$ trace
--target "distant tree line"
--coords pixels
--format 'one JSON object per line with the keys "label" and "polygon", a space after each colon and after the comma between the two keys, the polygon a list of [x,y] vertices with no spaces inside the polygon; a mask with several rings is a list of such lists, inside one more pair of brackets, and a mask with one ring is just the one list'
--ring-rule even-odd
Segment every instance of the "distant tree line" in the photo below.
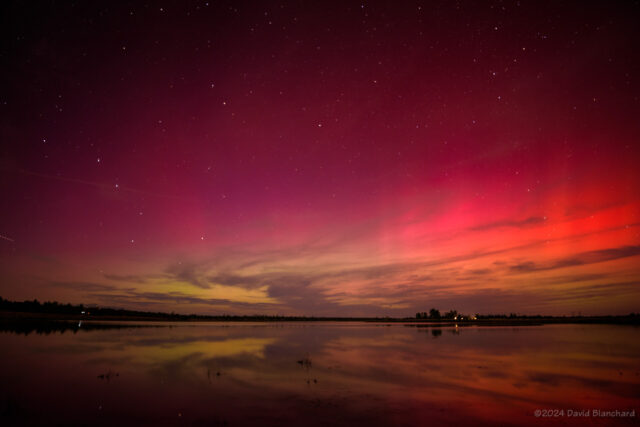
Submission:
{"label": "distant tree line", "polygon": [[418,319],[443,320],[473,320],[477,317],[474,315],[465,315],[460,313],[456,310],[451,310],[442,314],[441,314],[439,310],[435,308],[431,308],[428,313],[426,312],[420,312],[416,313],[415,318]]}
{"label": "distant tree line", "polygon": [[426,312],[416,312],[415,319],[436,321],[439,320],[469,321],[474,320],[546,320],[554,319],[560,321],[571,319],[579,321],[582,319],[586,322],[590,320],[599,320],[603,321],[612,320],[622,320],[626,322],[637,323],[640,318],[640,313],[633,312],[627,315],[617,316],[584,316],[580,315],[562,316],[526,315],[514,313],[504,314],[478,314],[470,315],[462,314],[455,310],[451,310],[443,314],[437,309],[433,308]]}
{"label": "distant tree line", "polygon": [[49,301],[41,303],[37,299],[21,301],[11,301],[0,297],[0,310],[3,311],[33,313],[54,314],[77,315],[91,317],[98,316],[160,318],[174,320],[194,320],[202,318],[207,318],[210,316],[203,316],[192,314],[186,315],[173,313],[157,312],[151,312],[110,308],[106,308],[95,306],[75,305]]}
{"label": "distant tree line", "polygon": [[7,300],[0,297],[0,310],[18,312],[50,313],[71,314],[78,314],[87,309],[82,305],[63,304],[56,302],[48,302],[40,303],[37,299],[31,300],[27,300],[20,302]]}
{"label": "distant tree line", "polygon": [[140,319],[179,321],[236,321],[240,322],[247,321],[269,321],[273,322],[284,321],[387,321],[391,322],[399,320],[388,317],[365,318],[353,317],[325,317],[303,316],[265,315],[260,314],[252,315],[229,315],[225,314],[217,315],[182,314],[161,312],[153,312],[108,308],[93,306],[65,304],[54,302],[46,302],[42,303],[37,300],[11,301],[0,297],[0,311],[42,314],[54,314],[68,316],[75,319],[85,319],[90,320],[99,317],[110,317]]}
{"label": "distant tree line", "polygon": [[[274,322],[289,321],[356,321],[379,322],[403,322],[412,321],[410,317],[402,318],[380,317],[329,317],[266,315],[259,314],[253,315],[203,315],[140,311],[92,306],[67,304],[46,301],[42,303],[37,300],[11,301],[0,297],[0,312],[16,312],[63,316],[66,319],[89,320],[101,317],[138,320],[198,321]],[[426,312],[417,312],[414,319],[436,321],[440,320],[461,322],[470,321],[496,321],[525,320],[539,322],[553,322],[606,323],[629,323],[636,324],[640,323],[640,314],[634,313],[624,316],[556,316],[505,314],[466,315],[460,313],[456,310],[451,310],[443,314],[435,307]]]}

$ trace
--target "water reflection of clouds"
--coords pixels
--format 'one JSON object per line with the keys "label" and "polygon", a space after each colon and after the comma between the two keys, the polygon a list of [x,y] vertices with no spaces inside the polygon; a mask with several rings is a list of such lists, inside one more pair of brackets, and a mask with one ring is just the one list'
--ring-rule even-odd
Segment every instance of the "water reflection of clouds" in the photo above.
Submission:
{"label": "water reflection of clouds", "polygon": [[[11,347],[12,358],[24,361],[19,355],[36,355],[36,360],[44,360],[59,367],[61,376],[65,366],[72,366],[81,387],[91,387],[97,373],[111,371],[120,373],[118,380],[107,385],[115,391],[120,387],[134,387],[140,393],[155,393],[160,389],[167,400],[180,393],[195,399],[191,409],[199,409],[199,399],[221,401],[234,399],[267,410],[270,404],[281,415],[289,404],[311,411],[332,407],[352,415],[355,409],[377,411],[382,418],[389,416],[391,406],[416,414],[431,408],[441,408],[454,403],[465,408],[462,417],[473,415],[486,419],[505,415],[505,407],[517,414],[529,413],[531,408],[553,406],[560,402],[572,407],[581,407],[596,400],[602,406],[631,404],[639,396],[640,384],[636,362],[640,347],[630,339],[637,335],[637,329],[594,325],[587,327],[567,325],[519,328],[467,328],[443,327],[411,328],[398,325],[388,327],[366,324],[183,324],[170,328],[107,330],[75,335],[30,336],[21,348]],[[296,362],[306,358],[313,362],[306,367]],[[431,333],[435,331],[443,332],[435,340]]]}

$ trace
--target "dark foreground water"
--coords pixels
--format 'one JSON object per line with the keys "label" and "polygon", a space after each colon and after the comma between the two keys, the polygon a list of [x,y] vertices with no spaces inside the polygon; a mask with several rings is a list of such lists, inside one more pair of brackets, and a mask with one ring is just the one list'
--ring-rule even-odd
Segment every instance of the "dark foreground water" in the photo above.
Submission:
{"label": "dark foreground water", "polygon": [[[585,325],[559,325],[512,327],[426,327],[356,323],[208,323],[110,329],[85,323],[79,330],[16,328],[0,332],[0,425],[293,425],[316,426],[341,425],[637,425],[640,406],[640,329],[632,326]],[[623,415],[628,410],[636,410],[635,418]],[[618,410],[612,414],[592,410]]]}

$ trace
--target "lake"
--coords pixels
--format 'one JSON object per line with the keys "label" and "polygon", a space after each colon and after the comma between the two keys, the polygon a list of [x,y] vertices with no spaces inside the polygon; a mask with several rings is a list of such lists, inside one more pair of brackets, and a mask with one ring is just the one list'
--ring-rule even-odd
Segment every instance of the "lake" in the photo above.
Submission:
{"label": "lake", "polygon": [[6,329],[0,333],[0,425],[301,425],[310,426],[343,425],[636,425],[639,418],[623,414],[640,408],[640,328],[632,326],[592,325],[498,326],[449,326],[406,324],[305,322],[301,323],[126,323],[112,329],[109,324],[85,323],[77,329]]}

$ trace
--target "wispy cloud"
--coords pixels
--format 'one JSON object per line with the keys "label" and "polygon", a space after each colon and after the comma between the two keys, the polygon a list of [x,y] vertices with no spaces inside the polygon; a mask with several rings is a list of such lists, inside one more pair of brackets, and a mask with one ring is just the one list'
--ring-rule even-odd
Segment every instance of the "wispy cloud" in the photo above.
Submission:
{"label": "wispy cloud", "polygon": [[181,261],[167,267],[165,271],[168,275],[170,280],[173,280],[190,284],[201,289],[209,289],[210,285],[206,281],[201,274],[202,266],[196,263],[183,262]]}
{"label": "wispy cloud", "polygon": [[509,266],[509,270],[513,273],[528,273],[538,271],[552,270],[597,263],[635,256],[640,255],[640,246],[624,246],[616,248],[612,248],[590,251],[581,253],[574,256],[560,259],[545,263],[538,263],[531,261],[527,261]]}
{"label": "wispy cloud", "polygon": [[521,228],[528,227],[541,224],[545,222],[547,218],[543,217],[532,216],[527,218],[523,220],[505,220],[493,222],[488,223],[475,226],[470,228],[471,230],[476,231],[485,231],[494,229],[498,228],[509,227]]}
{"label": "wispy cloud", "polygon": [[99,290],[91,295],[100,300],[104,304],[130,306],[179,306],[183,312],[188,312],[194,307],[200,308],[209,306],[217,311],[208,314],[221,314],[227,310],[238,310],[244,312],[248,309],[252,309],[258,311],[271,311],[274,305],[266,303],[252,303],[236,301],[226,299],[210,298],[200,297],[186,294],[178,291],[168,292],[154,292],[131,290],[120,290],[117,292],[100,292]]}
{"label": "wispy cloud", "polygon": [[50,286],[71,289],[79,291],[92,292],[101,291],[99,292],[112,291],[118,291],[122,289],[113,286],[99,283],[87,282],[72,282],[54,281],[50,282]]}
{"label": "wispy cloud", "polygon": [[138,283],[142,284],[143,283],[147,283],[148,279],[146,277],[138,275],[127,275],[107,274],[103,274],[105,279],[122,282]]}

